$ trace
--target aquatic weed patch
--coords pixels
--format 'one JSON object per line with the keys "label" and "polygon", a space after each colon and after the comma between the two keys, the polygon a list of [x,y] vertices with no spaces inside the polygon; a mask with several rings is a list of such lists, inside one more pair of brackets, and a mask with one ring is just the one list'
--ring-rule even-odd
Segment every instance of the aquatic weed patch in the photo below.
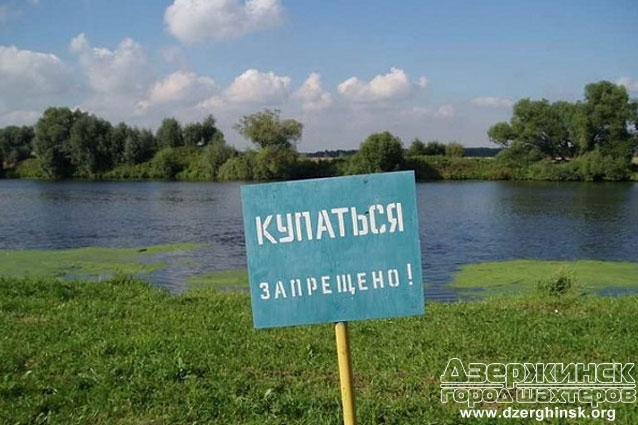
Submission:
{"label": "aquatic weed patch", "polygon": [[163,257],[169,253],[198,249],[202,244],[186,243],[184,244],[169,244],[129,248],[86,247],[77,249],[59,250],[0,250],[0,277],[57,277],[62,278],[73,277],[105,279],[119,273],[136,275],[148,273],[167,267]]}
{"label": "aquatic weed patch", "polygon": [[484,289],[478,296],[526,293],[536,290],[538,283],[562,270],[571,274],[579,290],[596,292],[608,288],[623,288],[629,290],[638,290],[638,263],[590,260],[566,261],[520,260],[499,262],[491,262],[463,265],[454,276],[450,286],[463,291],[479,288]]}

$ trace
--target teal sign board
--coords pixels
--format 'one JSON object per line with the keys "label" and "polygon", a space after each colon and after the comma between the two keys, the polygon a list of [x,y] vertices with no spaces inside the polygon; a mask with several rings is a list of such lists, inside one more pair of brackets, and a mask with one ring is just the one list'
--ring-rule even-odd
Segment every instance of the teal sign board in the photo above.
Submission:
{"label": "teal sign board", "polygon": [[423,314],[424,308],[420,248],[413,172],[390,173],[242,186],[242,202],[254,327],[261,328],[390,317]]}

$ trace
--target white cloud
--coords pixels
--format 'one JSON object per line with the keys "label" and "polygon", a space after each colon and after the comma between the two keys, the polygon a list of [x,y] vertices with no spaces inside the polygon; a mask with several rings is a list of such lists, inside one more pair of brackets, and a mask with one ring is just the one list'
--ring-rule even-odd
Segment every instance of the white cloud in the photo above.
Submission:
{"label": "white cloud", "polygon": [[0,112],[30,110],[45,107],[58,95],[69,89],[73,84],[71,70],[57,55],[18,49],[14,46],[0,46]]}
{"label": "white cloud", "polygon": [[412,91],[412,86],[407,75],[403,70],[393,67],[388,74],[375,76],[370,82],[366,82],[354,77],[348,79],[338,85],[337,90],[343,97],[351,101],[358,102],[369,102],[382,101],[405,98],[411,95]]}
{"label": "white cloud", "polygon": [[313,71],[299,89],[293,94],[293,97],[302,101],[302,108],[306,111],[316,111],[324,109],[328,107],[332,104],[332,98],[331,94],[323,90],[321,84],[321,75]]}
{"label": "white cloud", "polygon": [[425,76],[421,76],[417,81],[415,84],[419,87],[423,89],[424,89],[428,86],[429,82],[427,78]]}
{"label": "white cloud", "polygon": [[106,48],[92,48],[85,35],[82,33],[71,40],[70,47],[72,52],[79,54],[81,65],[89,82],[91,89],[97,92],[111,95],[115,94],[138,95],[145,93],[153,73],[148,61],[146,52],[140,44],[129,38],[123,39],[114,51]]}
{"label": "white cloud", "polygon": [[505,108],[513,106],[515,103],[511,100],[506,98],[490,97],[478,97],[471,100],[473,104],[481,107],[498,108]]}
{"label": "white cloud", "polygon": [[198,76],[192,72],[178,71],[166,77],[164,80],[155,83],[151,90],[149,100],[153,103],[160,103],[190,101],[197,102],[209,96],[215,88],[215,83],[211,78]]}
{"label": "white cloud", "polygon": [[255,69],[249,69],[235,79],[231,85],[224,91],[224,98],[231,103],[246,103],[276,105],[282,104],[286,100],[289,95],[290,77],[277,75],[272,72],[261,72]]}
{"label": "white cloud", "polygon": [[209,39],[216,40],[221,40],[237,38],[247,33],[265,29],[279,25],[282,21],[283,8],[278,0],[176,0],[166,9],[164,19],[170,33],[183,42],[193,43]]}
{"label": "white cloud", "polygon": [[436,109],[427,108],[418,106],[413,107],[411,111],[413,116],[422,117],[446,118],[450,118],[455,115],[455,111],[452,105],[447,104],[441,106]]}
{"label": "white cloud", "polygon": [[435,117],[440,118],[450,118],[454,116],[455,112],[454,108],[450,105],[441,105],[436,111],[434,115]]}
{"label": "white cloud", "polygon": [[617,84],[625,87],[627,91],[633,92],[638,91],[638,80],[630,78],[631,77],[623,77],[618,80]]}

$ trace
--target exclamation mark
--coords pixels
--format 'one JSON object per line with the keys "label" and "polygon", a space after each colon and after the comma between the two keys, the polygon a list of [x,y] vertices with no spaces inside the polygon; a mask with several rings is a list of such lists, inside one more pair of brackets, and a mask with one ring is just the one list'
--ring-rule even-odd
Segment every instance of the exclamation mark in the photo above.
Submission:
{"label": "exclamation mark", "polygon": [[412,274],[411,265],[409,262],[407,265],[407,272],[409,281],[409,285],[412,286],[413,284],[413,279]]}

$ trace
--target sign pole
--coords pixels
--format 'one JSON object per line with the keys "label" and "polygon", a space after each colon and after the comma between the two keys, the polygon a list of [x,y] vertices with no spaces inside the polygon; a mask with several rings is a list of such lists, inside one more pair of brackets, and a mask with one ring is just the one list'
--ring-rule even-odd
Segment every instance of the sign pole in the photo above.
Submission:
{"label": "sign pole", "polygon": [[336,322],[335,327],[336,341],[342,400],[343,413],[344,421],[344,425],[356,425],[356,413],[353,384],[353,378],[347,322]]}

